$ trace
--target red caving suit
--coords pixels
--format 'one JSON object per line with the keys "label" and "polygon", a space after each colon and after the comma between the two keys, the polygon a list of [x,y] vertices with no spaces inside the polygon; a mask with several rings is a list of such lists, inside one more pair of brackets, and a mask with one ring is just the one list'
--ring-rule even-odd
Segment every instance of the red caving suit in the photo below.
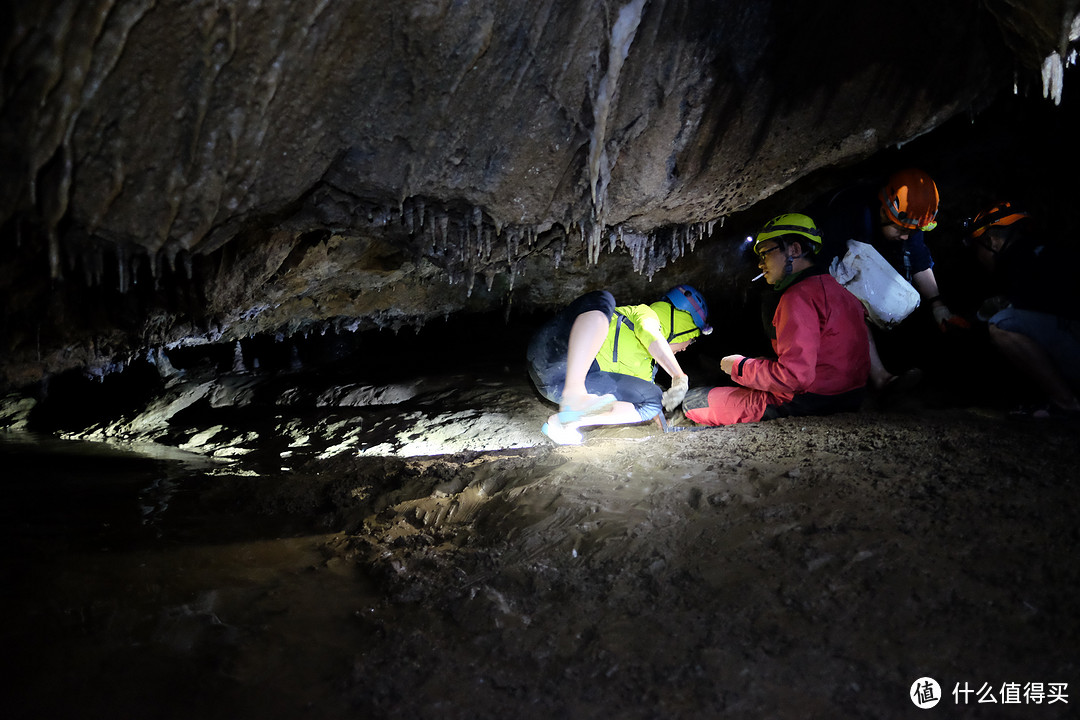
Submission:
{"label": "red caving suit", "polygon": [[868,331],[865,321],[865,309],[859,300],[823,270],[811,267],[783,291],[772,319],[775,335],[770,343],[778,359],[737,357],[730,377],[742,387],[715,387],[708,392],[708,407],[685,411],[689,420],[706,425],[723,425],[761,420],[768,406],[788,403],[799,394],[811,393],[821,396],[836,396],[866,387],[870,369]]}

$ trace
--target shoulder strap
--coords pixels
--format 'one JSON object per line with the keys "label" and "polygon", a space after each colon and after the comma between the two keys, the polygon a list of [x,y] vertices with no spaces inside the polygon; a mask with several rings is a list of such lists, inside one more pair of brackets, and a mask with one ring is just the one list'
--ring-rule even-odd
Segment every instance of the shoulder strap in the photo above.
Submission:
{"label": "shoulder strap", "polygon": [[632,333],[635,329],[634,323],[624,315],[616,310],[615,314],[617,318],[614,341],[613,342],[613,353],[612,362],[617,364],[618,360],[619,338],[619,334],[624,323]]}

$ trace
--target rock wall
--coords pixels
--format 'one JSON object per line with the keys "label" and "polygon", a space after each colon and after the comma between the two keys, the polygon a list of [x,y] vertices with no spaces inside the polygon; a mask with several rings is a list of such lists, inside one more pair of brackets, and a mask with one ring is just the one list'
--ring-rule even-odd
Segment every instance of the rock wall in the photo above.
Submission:
{"label": "rock wall", "polygon": [[106,368],[151,348],[230,340],[259,333],[291,333],[330,322],[344,328],[397,327],[460,312],[530,310],[565,301],[587,287],[608,286],[621,295],[639,295],[672,271],[724,293],[738,260],[738,247],[723,225],[817,171],[846,166],[931,131],[959,113],[976,112],[1019,79],[1036,83],[1050,52],[1066,58],[1080,2],[908,2],[903,9],[845,0],[806,4],[696,0],[575,1],[533,0],[354,2],[252,0],[15,0],[1,9],[3,80],[0,113],[0,285],[5,314],[0,343],[5,384],[22,384],[71,366]]}

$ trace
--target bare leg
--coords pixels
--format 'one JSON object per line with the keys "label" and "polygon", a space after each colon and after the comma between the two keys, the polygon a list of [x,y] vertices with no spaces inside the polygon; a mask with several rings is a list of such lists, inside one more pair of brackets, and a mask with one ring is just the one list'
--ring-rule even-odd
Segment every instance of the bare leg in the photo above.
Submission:
{"label": "bare leg", "polygon": [[603,312],[592,310],[579,315],[572,325],[568,343],[567,370],[560,409],[577,409],[589,403],[590,399],[596,399],[586,392],[585,379],[590,367],[607,335],[609,320]]}
{"label": "bare leg", "polygon": [[868,337],[869,341],[869,351],[871,367],[870,370],[870,381],[874,388],[879,389],[883,387],[891,380],[896,377],[885,368],[878,352],[872,330],[867,326]]}
{"label": "bare leg", "polygon": [[990,336],[994,343],[1019,371],[1033,380],[1052,403],[1066,410],[1080,410],[1080,404],[1075,393],[1057,369],[1043,348],[1026,335],[1001,329],[991,324],[989,330]]}

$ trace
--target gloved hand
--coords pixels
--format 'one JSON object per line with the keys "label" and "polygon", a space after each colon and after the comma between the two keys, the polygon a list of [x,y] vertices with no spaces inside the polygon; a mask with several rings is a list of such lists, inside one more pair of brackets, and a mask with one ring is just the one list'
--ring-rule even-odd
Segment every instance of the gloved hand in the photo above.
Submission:
{"label": "gloved hand", "polygon": [[662,404],[665,411],[670,412],[679,407],[682,403],[688,391],[688,376],[683,375],[673,379],[669,390],[665,391],[662,396]]}
{"label": "gloved hand", "polygon": [[931,310],[936,324],[942,332],[947,332],[954,329],[967,329],[971,326],[963,317],[954,315],[946,305],[938,303],[932,306]]}

